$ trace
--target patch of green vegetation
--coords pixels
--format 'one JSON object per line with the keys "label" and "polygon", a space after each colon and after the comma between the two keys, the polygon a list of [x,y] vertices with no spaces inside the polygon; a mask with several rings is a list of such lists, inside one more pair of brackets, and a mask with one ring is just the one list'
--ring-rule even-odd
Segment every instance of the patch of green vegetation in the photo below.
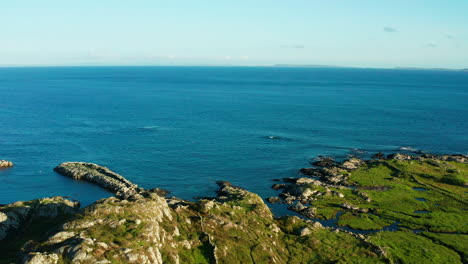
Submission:
{"label": "patch of green vegetation", "polygon": [[438,234],[436,233],[424,232],[420,234],[431,239],[436,243],[439,243],[448,247],[457,252],[463,257],[463,261],[464,263],[468,263],[468,235],[454,234],[444,234],[440,233]]}
{"label": "patch of green vegetation", "polygon": [[286,235],[284,239],[288,249],[290,256],[287,263],[374,263],[385,262],[384,258],[377,255],[372,249],[372,245],[366,243],[354,237],[347,233],[340,232],[336,233],[326,229],[313,230],[311,235],[300,237],[290,234]]}
{"label": "patch of green vegetation", "polygon": [[351,213],[349,212],[344,214],[339,217],[339,221],[336,223],[340,226],[345,226],[349,227],[353,229],[362,230],[378,230],[383,228],[383,227],[391,225],[394,222],[386,219],[383,219],[377,216],[372,214],[358,213]]}
{"label": "patch of green vegetation", "polygon": [[112,228],[106,225],[100,225],[97,227],[92,227],[87,229],[86,231],[89,236],[103,242],[111,242],[116,244],[122,247],[131,247],[136,241],[134,239],[140,235],[144,228],[144,224],[137,225],[127,222],[117,226],[116,228]]}
{"label": "patch of green vegetation", "polygon": [[330,206],[326,206],[326,204],[322,204],[319,208],[318,206],[317,209],[316,218],[322,220],[330,220],[335,218],[337,213],[340,211],[340,207],[335,204],[334,204]]}
{"label": "patch of green vegetation", "polygon": [[[308,188],[319,191],[326,194],[325,195],[319,196],[317,200],[313,201],[311,206],[315,208],[317,213],[315,218],[323,220],[327,220],[334,219],[337,213],[343,210],[340,205],[345,202],[349,202],[357,204],[365,203],[365,200],[357,195],[350,189],[342,189],[338,188],[328,187],[329,192],[326,192],[326,187],[320,186],[310,185]],[[344,195],[344,197],[338,197],[333,193],[340,193]]]}
{"label": "patch of green vegetation", "polygon": [[180,250],[178,254],[180,258],[181,263],[208,264],[213,263],[214,260],[212,252],[213,252],[212,247],[207,243],[205,243],[200,246],[196,248],[194,248],[190,250]]}
{"label": "patch of green vegetation", "polygon": [[[369,203],[355,198],[352,203],[362,208],[372,209],[376,215],[385,221],[389,219],[395,221],[399,221],[401,226],[410,228],[441,232],[451,232],[468,233],[468,227],[463,219],[467,219],[467,212],[463,210],[467,208],[465,187],[443,183],[447,177],[466,181],[468,177],[466,164],[436,160],[416,161],[408,161],[390,160],[363,165],[350,175],[349,182],[356,185],[358,189],[371,189],[364,192],[373,200]],[[391,186],[389,190],[372,190],[372,186]],[[416,211],[427,211],[427,213],[413,213]],[[346,195],[347,199],[352,196]],[[418,190],[412,188],[423,188]],[[426,201],[421,201],[422,197]]]}
{"label": "patch of green vegetation", "polygon": [[380,246],[388,255],[392,262],[399,263],[417,264],[422,263],[462,263],[460,256],[452,250],[442,245],[433,243],[431,239],[415,234],[410,231],[398,231],[396,232],[380,232],[371,236],[370,241],[374,244]]}
{"label": "patch of green vegetation", "polygon": [[307,223],[295,217],[281,217],[277,222],[279,226],[283,231],[285,235],[282,239],[286,245],[289,255],[287,263],[374,263],[385,262],[385,258],[375,253],[372,245],[361,240],[345,232],[334,232],[328,229],[320,228],[315,228],[310,227],[312,234],[305,236],[297,236],[297,231],[302,228],[309,227]]}
{"label": "patch of green vegetation", "polygon": [[365,164],[360,167],[350,175],[350,183],[358,184],[360,186],[392,186],[396,184],[392,180],[396,175],[391,169],[385,166],[383,162],[381,162],[374,164]]}
{"label": "patch of green vegetation", "polygon": [[64,257],[60,255],[58,260],[57,263],[58,264],[72,264],[72,261],[66,258],[64,258]]}

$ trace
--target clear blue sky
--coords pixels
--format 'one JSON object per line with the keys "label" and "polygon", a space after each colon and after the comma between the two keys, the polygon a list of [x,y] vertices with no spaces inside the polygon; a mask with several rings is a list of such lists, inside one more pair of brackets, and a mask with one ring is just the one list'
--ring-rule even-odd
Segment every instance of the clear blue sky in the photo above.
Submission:
{"label": "clear blue sky", "polygon": [[367,0],[319,0],[201,0],[197,1],[167,0],[82,0],[76,1],[54,0],[15,0],[0,2],[0,65],[6,66],[25,65],[261,65],[284,64],[318,64],[369,67],[388,67],[403,66],[428,67],[468,68],[468,0],[395,0],[389,1]]}

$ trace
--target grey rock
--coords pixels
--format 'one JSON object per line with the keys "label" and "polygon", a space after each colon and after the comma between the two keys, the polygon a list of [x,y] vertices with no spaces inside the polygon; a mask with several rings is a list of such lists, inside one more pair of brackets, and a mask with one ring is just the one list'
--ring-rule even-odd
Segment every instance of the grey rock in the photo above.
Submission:
{"label": "grey rock", "polygon": [[23,262],[23,263],[28,264],[54,264],[58,263],[58,259],[59,259],[58,255],[53,253],[49,254],[45,253],[35,253],[37,254],[33,254],[26,256],[26,257]]}
{"label": "grey rock", "polygon": [[311,197],[312,196],[318,192],[317,190],[313,190],[309,188],[308,188],[304,190],[301,195],[307,198],[307,197]]}
{"label": "grey rock", "polygon": [[17,230],[23,228],[30,224],[31,221],[37,218],[55,218],[75,214],[80,207],[79,202],[75,202],[65,199],[62,197],[53,197],[51,198],[47,198],[39,199],[27,202],[17,202],[0,207],[0,241],[6,238],[12,234]]}
{"label": "grey rock", "polygon": [[362,213],[367,213],[368,211],[368,209],[364,208],[360,208],[357,206],[351,204],[347,202],[343,203],[341,205],[342,208]]}
{"label": "grey rock", "polygon": [[342,167],[344,169],[348,170],[348,171],[357,169],[357,168],[365,163],[363,160],[355,158],[351,158],[343,162],[340,167]]}
{"label": "grey rock", "polygon": [[288,209],[296,212],[299,212],[307,208],[300,202],[298,202],[293,205],[288,207]]}
{"label": "grey rock", "polygon": [[298,233],[299,236],[304,236],[309,235],[313,232],[307,227],[305,227],[300,229],[299,229],[297,233]]}
{"label": "grey rock", "polygon": [[57,233],[49,238],[47,241],[47,244],[57,244],[62,242],[75,236],[75,233],[73,232],[62,231],[62,232]]}
{"label": "grey rock", "polygon": [[287,193],[293,196],[297,196],[301,195],[304,189],[305,188],[298,185],[292,184],[293,185],[288,185],[283,191],[283,193]]}
{"label": "grey rock", "polygon": [[314,222],[312,226],[314,229],[319,229],[323,228],[323,225],[319,222]]}
{"label": "grey rock", "polygon": [[448,161],[452,161],[460,163],[464,163],[466,161],[465,157],[460,155],[461,156],[459,156],[451,155],[453,156],[449,156],[445,159]]}
{"label": "grey rock", "polygon": [[300,214],[308,218],[316,218],[316,215],[317,209],[313,207],[308,207],[310,208],[307,208],[301,211]]}
{"label": "grey rock", "polygon": [[387,155],[387,159],[404,160],[410,160],[414,157],[412,156],[407,154],[397,153],[393,153],[395,154],[391,154]]}
{"label": "grey rock", "polygon": [[310,184],[317,185],[319,186],[323,184],[319,181],[311,178],[306,178],[305,177],[297,179],[296,184]]}
{"label": "grey rock", "polygon": [[135,184],[129,181],[122,176],[112,171],[107,168],[93,163],[77,162],[66,162],[57,166],[54,171],[66,176],[71,177],[74,179],[81,180],[93,183],[114,193],[120,198],[126,199],[131,196],[141,192],[144,190],[140,188]]}
{"label": "grey rock", "polygon": [[343,194],[339,192],[334,191],[333,194],[339,197],[340,198],[344,198],[345,197],[344,194]]}

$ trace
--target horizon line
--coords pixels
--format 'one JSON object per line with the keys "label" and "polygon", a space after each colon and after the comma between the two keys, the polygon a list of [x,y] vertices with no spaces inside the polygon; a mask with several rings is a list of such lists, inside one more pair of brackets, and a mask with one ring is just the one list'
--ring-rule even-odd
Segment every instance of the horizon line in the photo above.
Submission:
{"label": "horizon line", "polygon": [[215,64],[179,65],[157,65],[135,64],[127,64],[109,65],[105,64],[99,65],[62,64],[64,65],[56,64],[47,65],[41,64],[10,65],[1,65],[0,63],[0,68],[66,68],[93,67],[97,68],[112,67],[234,67],[257,68],[327,68],[331,68],[338,69],[336,68],[347,69],[385,69],[392,70],[390,69],[399,70],[428,70],[451,71],[467,71],[468,67],[466,68],[455,68],[433,67],[418,67],[406,66],[384,67],[374,67],[352,66],[326,65],[304,64],[283,64],[261,65],[227,65]]}

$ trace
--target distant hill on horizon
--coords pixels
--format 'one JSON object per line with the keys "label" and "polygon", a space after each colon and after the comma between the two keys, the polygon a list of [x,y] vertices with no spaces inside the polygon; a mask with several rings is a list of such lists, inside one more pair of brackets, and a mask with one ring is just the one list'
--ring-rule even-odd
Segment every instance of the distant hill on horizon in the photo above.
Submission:
{"label": "distant hill on horizon", "polygon": [[[346,66],[326,65],[310,65],[304,64],[306,65],[286,64],[276,64],[272,66],[275,67],[298,67],[319,68],[349,68],[353,69],[364,68],[374,68],[372,67],[360,67]],[[381,68],[382,69],[391,69],[412,70],[427,70],[446,71],[468,71],[468,68],[459,69],[443,68],[433,68],[413,67],[394,67],[392,68]],[[375,69],[379,69],[379,68],[375,68]]]}

